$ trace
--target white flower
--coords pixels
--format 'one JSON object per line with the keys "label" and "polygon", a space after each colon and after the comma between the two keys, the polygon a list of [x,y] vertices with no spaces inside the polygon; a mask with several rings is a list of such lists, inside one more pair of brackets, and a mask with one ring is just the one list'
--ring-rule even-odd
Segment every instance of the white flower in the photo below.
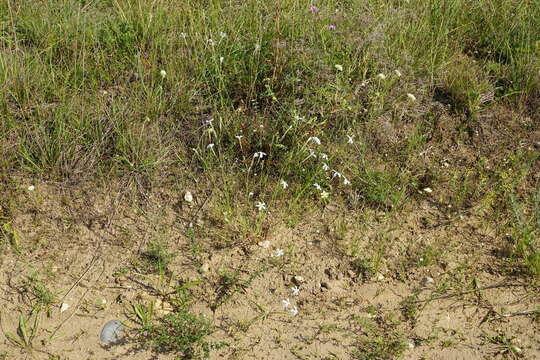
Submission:
{"label": "white flower", "polygon": [[324,153],[320,153],[319,156],[320,154],[321,159],[328,160],[328,155]]}
{"label": "white flower", "polygon": [[343,182],[344,185],[349,185],[351,184],[349,180],[345,177],[343,176],[344,181]]}
{"label": "white flower", "polygon": [[207,145],[207,149],[211,149],[216,145],[213,143],[211,143]]}
{"label": "white flower", "polygon": [[343,66],[339,64],[336,64],[335,66],[336,70],[341,71],[339,72],[343,71]]}
{"label": "white flower", "polygon": [[290,313],[294,316],[296,316],[298,314],[298,310],[296,306],[290,309],[289,310]]}
{"label": "white flower", "polygon": [[330,169],[328,165],[328,164],[323,162],[323,166],[322,166],[324,171],[328,171]]}
{"label": "white flower", "polygon": [[427,187],[422,190],[427,193],[432,193],[433,191],[431,188]]}
{"label": "white flower", "polygon": [[275,258],[276,257],[280,257],[284,255],[284,250],[279,248],[280,249],[276,249],[274,253]]}
{"label": "white flower", "polygon": [[313,150],[309,149],[310,154],[309,154],[308,158],[314,157],[315,159],[317,156],[316,154]]}
{"label": "white flower", "polygon": [[302,119],[303,118],[297,115],[295,117],[296,122],[297,121],[301,121]]}
{"label": "white flower", "polygon": [[219,60],[221,64],[222,62],[223,64],[224,58],[222,55]]}
{"label": "white flower", "polygon": [[294,296],[299,296],[300,288],[297,286],[291,288],[292,294]]}
{"label": "white flower", "polygon": [[320,139],[318,137],[314,136],[312,137],[311,137],[307,140],[308,144],[309,142],[313,142],[317,144],[318,145],[322,144],[321,143]]}
{"label": "white flower", "polygon": [[178,35],[181,35],[179,36],[185,39],[187,36],[188,35],[184,32],[182,32]]}
{"label": "white flower", "polygon": [[283,189],[285,189],[289,186],[287,182],[285,180],[281,180],[280,183],[282,185]]}
{"label": "white flower", "polygon": [[382,73],[379,73],[376,77],[381,80],[385,80],[386,79],[386,75]]}
{"label": "white flower", "polygon": [[321,191],[322,189],[322,188],[318,183],[314,183],[313,185],[317,190]]}
{"label": "white flower", "polygon": [[329,193],[325,191],[322,191],[321,194],[321,198],[323,199],[327,199],[329,197]]}
{"label": "white flower", "polygon": [[35,186],[33,185],[28,186],[28,191],[34,191],[35,190]]}
{"label": "white flower", "polygon": [[212,40],[214,39],[209,38],[208,37],[207,42],[210,46],[214,46],[215,44],[216,43]]}
{"label": "white flower", "polygon": [[343,177],[342,176],[342,174],[341,174],[335,170],[332,170],[333,176],[332,174],[332,178],[338,177],[339,178]]}
{"label": "white flower", "polygon": [[160,73],[161,77],[164,78],[165,78],[165,77],[167,74],[165,70],[161,70]]}
{"label": "white flower", "polygon": [[249,192],[248,196],[251,197],[255,194],[253,192]]}
{"label": "white flower", "polygon": [[266,153],[262,152],[255,152],[253,156],[254,158],[258,158],[262,159],[263,157],[267,155]]}
{"label": "white flower", "polygon": [[224,38],[228,35],[224,32],[220,32],[220,37],[222,38]]}
{"label": "white flower", "polygon": [[346,136],[348,140],[348,144],[352,144],[354,143],[353,138],[353,136],[347,135]]}
{"label": "white flower", "polygon": [[287,297],[287,299],[283,299],[282,302],[282,306],[286,309],[291,305],[290,301]]}
{"label": "white flower", "polygon": [[234,137],[237,138],[239,140],[241,140],[243,137],[243,135],[238,135]]}
{"label": "white flower", "polygon": [[255,46],[255,51],[261,50],[259,49],[261,48],[260,44],[256,43]]}
{"label": "white flower", "polygon": [[407,96],[410,100],[414,102],[415,100],[416,102],[416,98],[415,95],[414,95],[410,93],[408,93]]}
{"label": "white flower", "polygon": [[395,73],[397,77],[401,77],[402,75],[400,71],[396,69],[395,71],[394,69],[394,73]]}
{"label": "white flower", "polygon": [[255,206],[258,210],[259,211],[261,211],[266,210],[266,204],[263,202],[258,201]]}

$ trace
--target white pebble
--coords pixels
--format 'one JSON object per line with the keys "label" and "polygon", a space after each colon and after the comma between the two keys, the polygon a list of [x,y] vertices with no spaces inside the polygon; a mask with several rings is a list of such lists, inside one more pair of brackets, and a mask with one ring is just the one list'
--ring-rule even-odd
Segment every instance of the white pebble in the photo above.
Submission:
{"label": "white pebble", "polygon": [[266,249],[270,247],[270,241],[262,241],[264,242],[259,242],[258,245],[263,248]]}

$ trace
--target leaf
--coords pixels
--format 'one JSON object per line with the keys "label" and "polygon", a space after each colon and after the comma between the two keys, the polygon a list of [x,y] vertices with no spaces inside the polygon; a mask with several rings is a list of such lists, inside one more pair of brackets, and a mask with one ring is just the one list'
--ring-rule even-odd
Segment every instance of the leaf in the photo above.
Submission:
{"label": "leaf", "polygon": [[12,342],[16,345],[18,345],[22,347],[25,347],[25,345],[23,341],[18,337],[11,333],[7,332],[4,334],[8,340]]}
{"label": "leaf", "polygon": [[26,324],[26,321],[24,315],[21,314],[19,318],[19,329],[21,333],[25,344],[28,345],[30,344],[30,339],[28,335]]}

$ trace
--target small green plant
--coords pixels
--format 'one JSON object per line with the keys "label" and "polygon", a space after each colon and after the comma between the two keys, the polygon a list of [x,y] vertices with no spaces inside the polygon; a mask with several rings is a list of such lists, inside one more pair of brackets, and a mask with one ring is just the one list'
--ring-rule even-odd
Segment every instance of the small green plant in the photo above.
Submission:
{"label": "small green plant", "polygon": [[210,321],[202,315],[196,315],[188,311],[179,311],[166,315],[157,322],[152,325],[146,326],[138,330],[140,339],[154,351],[158,353],[166,353],[173,354],[180,359],[192,359],[207,358],[214,345],[204,339],[211,333]]}
{"label": "small green plant", "polygon": [[19,317],[19,322],[17,330],[17,335],[9,332],[5,333],[6,338],[13,344],[27,350],[31,350],[33,345],[33,340],[36,336],[39,325],[39,314],[34,314],[34,322],[32,327],[29,327],[25,317],[22,313]]}
{"label": "small green plant", "polygon": [[[532,204],[519,203],[513,193],[510,197],[510,201],[513,217],[510,225],[511,233],[514,243],[514,255],[521,258],[529,272],[535,276],[540,276],[540,243],[538,240],[540,233],[540,187],[539,185],[533,198]],[[529,205],[531,210],[529,211],[531,215],[526,216],[526,206]]]}
{"label": "small green plant", "polygon": [[38,273],[34,273],[27,279],[25,283],[25,287],[29,293],[33,295],[34,299],[33,300],[34,303],[33,307],[32,312],[38,312],[44,309],[46,313],[50,318],[51,314],[52,306],[59,301],[56,294],[44,285],[43,282],[37,274]]}
{"label": "small green plant", "polygon": [[404,335],[397,329],[397,324],[389,318],[384,318],[380,316],[374,321],[370,319],[365,319],[359,324],[363,324],[362,329],[363,335],[357,341],[356,348],[351,354],[354,360],[391,360],[400,358],[407,347]]}
{"label": "small green plant", "polygon": [[359,258],[354,260],[351,265],[354,272],[360,276],[362,277],[362,279],[366,280],[374,276],[376,269],[375,271],[375,266],[373,263],[372,259],[368,257],[369,258]]}
{"label": "small green plant", "polygon": [[136,321],[143,327],[150,327],[153,321],[154,311],[154,302],[150,302],[148,306],[139,303],[132,305],[132,310],[136,317]]}
{"label": "small green plant", "polygon": [[192,312],[190,308],[193,296],[189,288],[199,283],[193,282],[177,287],[168,300],[173,307],[173,311],[158,319],[153,319],[153,311],[152,304],[148,307],[138,304],[134,306],[134,311],[141,327],[137,331],[137,338],[143,345],[148,347],[157,353],[168,354],[172,354],[179,359],[198,359],[207,358],[211,350],[222,345],[210,342],[206,338],[212,331],[211,321],[202,314],[197,315]]}
{"label": "small green plant", "polygon": [[413,321],[417,318],[419,309],[418,307],[418,303],[417,302],[418,298],[416,294],[415,294],[405,298],[401,303],[401,311],[404,318],[409,321]]}
{"label": "small green plant", "polygon": [[517,345],[516,338],[507,336],[503,334],[499,334],[487,337],[487,341],[492,344],[496,345],[497,349],[497,353],[507,358],[512,359],[516,359],[520,357],[522,351]]}
{"label": "small green plant", "polygon": [[4,239],[12,246],[14,250],[18,253],[20,252],[20,247],[21,241],[19,233],[14,229],[11,223],[4,223],[0,229],[1,234]]}
{"label": "small green plant", "polygon": [[144,270],[151,273],[165,274],[166,270],[172,259],[172,254],[169,253],[167,247],[163,242],[159,241],[154,241],[149,244],[145,252],[143,252],[142,257]]}

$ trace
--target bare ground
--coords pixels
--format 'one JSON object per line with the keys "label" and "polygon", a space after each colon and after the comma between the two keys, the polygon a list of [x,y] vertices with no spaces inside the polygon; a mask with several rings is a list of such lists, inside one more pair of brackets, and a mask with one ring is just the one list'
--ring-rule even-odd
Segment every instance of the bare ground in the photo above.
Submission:
{"label": "bare ground", "polygon": [[[65,187],[53,184],[38,184],[33,192],[24,191],[27,185],[20,179],[22,189],[14,200],[13,227],[20,235],[20,253],[5,245],[0,256],[1,322],[3,332],[16,333],[19,315],[30,313],[36,299],[25,284],[29,275],[36,272],[44,285],[58,295],[49,317],[42,313],[31,350],[19,348],[2,335],[0,342],[0,357],[7,359],[118,359],[175,358],[169,354],[152,354],[127,335],[123,344],[107,346],[99,341],[100,330],[108,320],[118,319],[136,328],[130,308],[133,303],[156,300],[161,290],[192,281],[202,281],[193,290],[195,297],[193,311],[212,319],[215,327],[210,339],[229,344],[211,353],[212,359],[350,359],[356,350],[358,359],[392,358],[397,343],[405,344],[404,359],[427,359],[540,358],[539,316],[512,314],[538,308],[540,301],[537,288],[509,266],[503,252],[505,237],[498,235],[480,215],[449,215],[440,210],[428,194],[396,213],[380,213],[367,209],[362,213],[348,213],[339,206],[331,206],[311,212],[291,227],[280,222],[268,223],[265,236],[255,238],[248,233],[228,235],[214,219],[210,201],[197,213],[199,207],[182,205],[181,197],[168,190],[155,190],[141,203],[123,194],[117,187],[97,192],[81,184],[66,192]],[[146,274],[140,268],[140,254],[153,239],[163,240],[174,257],[166,276]],[[286,298],[299,310],[295,317],[281,305]],[[185,235],[189,221],[194,221],[195,244]],[[234,274],[236,282],[226,288],[223,274]],[[159,302],[157,316],[167,313],[167,304]],[[195,203],[202,205],[204,195],[195,193]],[[69,309],[60,313],[60,302],[69,304]],[[293,296],[291,288],[299,285],[299,296]],[[284,256],[275,256],[275,249],[284,249]],[[357,263],[354,259],[371,259],[369,263]],[[264,241],[270,242],[268,249],[258,245]],[[426,284],[426,276],[434,279],[432,284]],[[491,284],[494,288],[475,291]]]}

